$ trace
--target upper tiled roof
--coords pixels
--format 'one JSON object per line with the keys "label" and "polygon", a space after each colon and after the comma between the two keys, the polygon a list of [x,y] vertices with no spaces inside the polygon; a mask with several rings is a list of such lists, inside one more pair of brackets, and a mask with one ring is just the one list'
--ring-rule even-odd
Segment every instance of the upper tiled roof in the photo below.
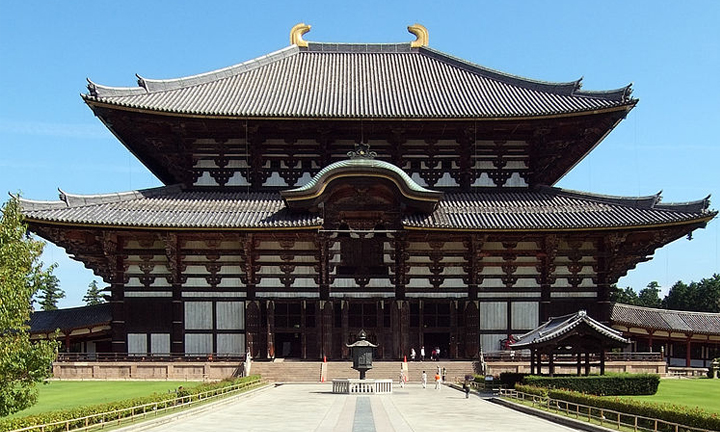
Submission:
{"label": "upper tiled roof", "polygon": [[612,308],[610,320],[614,323],[624,326],[656,330],[672,331],[693,334],[720,335],[720,314],[716,313],[693,312],[651,308],[615,303]]}
{"label": "upper tiled roof", "polygon": [[89,94],[83,96],[89,104],[100,103],[152,111],[198,115],[261,118],[379,118],[396,119],[533,117],[588,112],[634,105],[636,100],[630,98],[630,86],[606,92],[580,91],[580,80],[566,83],[548,83],[514,76],[479,66],[426,47],[412,48],[409,43],[391,44],[350,44],[310,43],[308,47],[291,46],[259,58],[223,69],[179,79],[155,80],[139,77],[137,88],[115,88],[89,82]]}
{"label": "upper tiled roof", "polygon": [[67,332],[74,329],[90,327],[111,323],[111,308],[109,302],[97,305],[45,311],[36,311],[31,314],[30,321],[30,332],[34,334],[37,333],[51,333],[58,329],[64,332]]}
{"label": "upper tiled roof", "polygon": [[[623,198],[587,194],[542,186],[534,191],[507,192],[446,193],[433,213],[427,214],[407,214],[402,221],[406,228],[460,230],[546,230],[607,229],[701,223],[713,218],[716,212],[707,210],[708,199],[690,203],[683,203],[677,210],[670,204],[658,206],[659,196],[640,198]],[[291,212],[278,192],[257,193],[247,192],[184,191],[178,185],[116,194],[84,196],[61,193],[61,200],[52,202],[22,200],[22,212],[28,220],[49,223],[131,227],[218,229],[308,228],[320,227],[324,221],[319,215],[303,212]]]}
{"label": "upper tiled roof", "polygon": [[590,317],[583,309],[574,314],[551,318],[546,322],[537,328],[529,332],[518,337],[518,341],[511,345],[511,349],[526,349],[533,345],[551,342],[554,340],[562,340],[564,336],[583,324],[589,327],[602,336],[613,342],[621,344],[626,344],[630,342],[623,337],[621,332],[606,326]]}

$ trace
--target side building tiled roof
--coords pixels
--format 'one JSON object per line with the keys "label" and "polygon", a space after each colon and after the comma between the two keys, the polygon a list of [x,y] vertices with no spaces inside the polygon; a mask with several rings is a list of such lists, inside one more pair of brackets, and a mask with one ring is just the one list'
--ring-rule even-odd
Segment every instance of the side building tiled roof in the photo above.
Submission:
{"label": "side building tiled roof", "polygon": [[550,318],[547,322],[525,334],[518,336],[518,340],[510,346],[513,349],[525,349],[536,345],[540,345],[561,340],[568,334],[580,326],[584,325],[590,328],[600,336],[615,343],[623,344],[627,344],[628,340],[624,338],[620,332],[605,325],[590,317],[583,309],[575,313],[563,316]]}
{"label": "side building tiled roof", "polygon": [[[659,196],[640,198],[607,197],[546,187],[530,191],[500,192],[446,193],[435,210],[428,214],[410,213],[404,216],[403,223],[406,228],[452,230],[544,230],[611,229],[697,223],[703,223],[715,216],[716,212],[707,210],[708,200],[702,200],[692,204],[684,203],[676,210],[668,203],[658,209]],[[49,202],[22,200],[22,211],[28,222],[114,227],[214,229],[308,229],[322,227],[322,217],[315,213],[290,211],[278,192],[256,193],[252,192],[184,191],[177,185],[116,194],[84,196],[62,193],[60,201]]]}
{"label": "side building tiled roof", "polygon": [[670,331],[691,334],[720,335],[720,314],[716,313],[695,312],[650,308],[619,303],[615,303],[612,307],[610,319],[613,324],[619,324],[624,326],[654,330]]}
{"label": "side building tiled roof", "polygon": [[111,305],[107,303],[96,305],[44,311],[36,311],[31,314],[30,321],[30,330],[31,334],[36,334],[51,333],[57,330],[64,332],[68,332],[74,329],[86,328],[109,324],[112,320],[111,311]]}
{"label": "side building tiled roof", "polygon": [[137,88],[116,88],[89,82],[89,93],[83,96],[89,105],[102,104],[165,113],[227,117],[260,118],[314,118],[434,119],[542,117],[611,109],[630,109],[637,101],[630,97],[630,86],[610,91],[593,92],[580,90],[581,80],[563,83],[537,81],[492,70],[426,47],[412,48],[409,43],[389,44],[356,44],[310,43],[308,47],[291,46],[258,58],[226,68],[193,76],[175,79],[156,80],[139,77]]}

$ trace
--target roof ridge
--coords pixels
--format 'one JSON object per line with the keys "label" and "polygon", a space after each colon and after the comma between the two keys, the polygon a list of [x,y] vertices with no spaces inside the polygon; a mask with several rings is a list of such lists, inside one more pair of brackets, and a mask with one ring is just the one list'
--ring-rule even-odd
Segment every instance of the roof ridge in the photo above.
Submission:
{"label": "roof ridge", "polygon": [[643,310],[651,312],[664,313],[671,313],[693,315],[720,317],[720,313],[711,312],[689,311],[671,309],[655,308],[636,305],[632,305],[623,303],[616,302],[612,305],[631,309]]}
{"label": "roof ridge", "polygon": [[124,96],[159,92],[191,87],[225,79],[278,61],[298,53],[300,49],[295,45],[291,45],[281,49],[246,61],[222,68],[188,76],[168,79],[150,79],[137,74],[138,87],[115,87],[100,85],[88,79],[88,95],[83,95],[84,99],[89,97],[96,98],[101,97]]}
{"label": "roof ridge", "polygon": [[661,191],[653,195],[641,196],[626,196],[603,194],[588,192],[543,185],[540,185],[535,188],[538,192],[553,195],[560,195],[610,204],[614,204],[626,206],[630,205],[635,208],[652,209],[661,201]]}

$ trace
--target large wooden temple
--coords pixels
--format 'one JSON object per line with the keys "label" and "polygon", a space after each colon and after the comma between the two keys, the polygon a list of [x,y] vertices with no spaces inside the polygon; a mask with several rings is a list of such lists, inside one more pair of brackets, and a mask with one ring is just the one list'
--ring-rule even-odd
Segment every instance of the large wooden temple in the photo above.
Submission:
{"label": "large wooden temple", "polygon": [[400,358],[412,349],[440,347],[443,358],[475,358],[480,350],[498,351],[502,339],[529,331],[550,318],[583,310],[602,323],[610,318],[609,287],[658,248],[703,226],[717,213],[708,210],[708,200],[678,204],[661,204],[660,196],[614,197],[562,189],[552,186],[602,141],[636,104],[627,87],[609,91],[582,91],[580,81],[561,83],[540,82],[488,69],[427,47],[428,31],[420,25],[408,27],[416,41],[390,44],[311,43],[302,38],[310,26],[298,25],[292,30],[290,47],[223,69],[179,79],[158,80],[139,77],[137,88],[113,88],[90,82],[84,101],[113,134],[165,184],[155,189],[87,196],[62,192],[58,202],[21,201],[29,229],[65,249],[110,284],[111,340],[107,349],[130,355],[242,356],[248,348],[253,357],[347,358],[347,346],[363,328],[383,359]]}

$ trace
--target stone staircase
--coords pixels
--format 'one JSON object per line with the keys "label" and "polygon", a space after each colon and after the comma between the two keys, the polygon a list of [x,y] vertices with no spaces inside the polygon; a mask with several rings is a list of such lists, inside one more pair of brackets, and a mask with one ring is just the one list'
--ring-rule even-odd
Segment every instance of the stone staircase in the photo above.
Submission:
{"label": "stone staircase", "polygon": [[[290,359],[277,359],[273,361],[253,361],[251,368],[251,374],[257,374],[272,382],[303,382],[307,383],[320,382],[322,362]],[[457,360],[438,361],[408,362],[408,382],[420,382],[422,371],[425,370],[428,376],[428,381],[432,382],[438,366],[446,368],[446,380],[452,382],[465,376],[474,374],[476,362]],[[372,369],[368,371],[366,375],[367,379],[390,379],[398,381],[400,373],[401,361],[374,361]],[[352,368],[352,361],[328,361],[327,366],[327,382],[335,378],[359,378],[359,373]]]}

